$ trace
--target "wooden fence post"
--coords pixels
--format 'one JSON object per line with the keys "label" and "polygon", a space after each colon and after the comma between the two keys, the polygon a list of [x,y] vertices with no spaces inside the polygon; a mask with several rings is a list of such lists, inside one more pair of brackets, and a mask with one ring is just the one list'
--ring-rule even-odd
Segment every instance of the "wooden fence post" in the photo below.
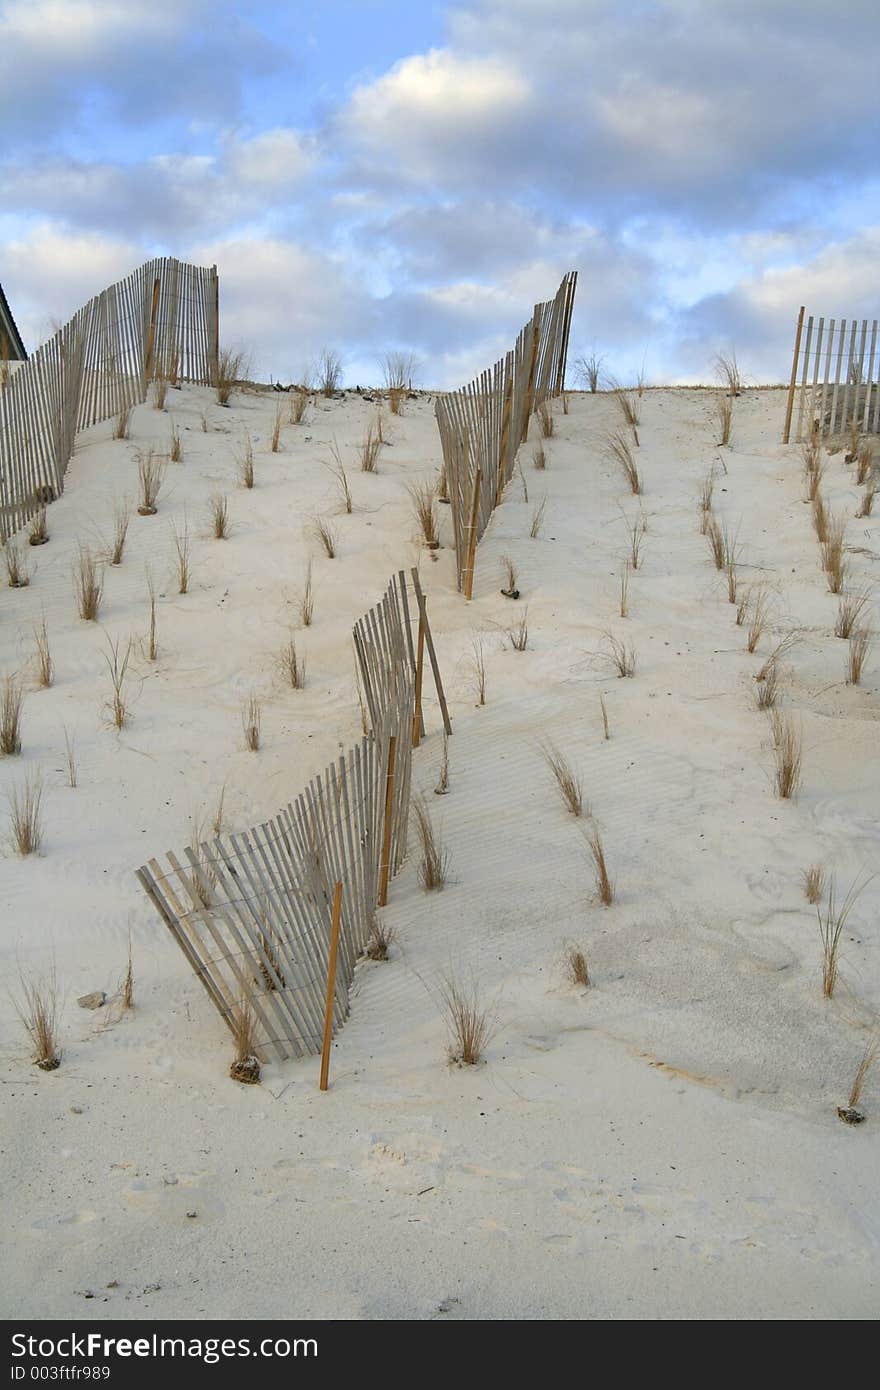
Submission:
{"label": "wooden fence post", "polygon": [[508,361],[506,367],[507,382],[505,387],[501,439],[499,454],[499,471],[495,506],[500,504],[504,487],[506,483],[506,463],[509,445],[509,440],[512,402],[513,380],[513,372]]}
{"label": "wooden fence post", "polygon": [[477,468],[475,472],[470,521],[470,526],[468,542],[468,557],[465,582],[465,596],[469,601],[472,597],[477,539],[477,525],[482,475],[481,469]]}
{"label": "wooden fence post", "polygon": [[415,684],[415,696],[412,744],[414,748],[419,747],[422,728],[422,692],[425,638],[425,600],[423,595],[417,597],[419,609],[419,621],[417,645]]}
{"label": "wooden fence post", "polygon": [[396,749],[396,736],[392,734],[389,738],[386,778],[383,836],[378,905],[384,907],[387,903],[387,897],[389,873],[393,806],[393,792]]}
{"label": "wooden fence post", "polygon": [[337,881],[335,885],[333,904],[326,993],[324,1027],[320,1080],[320,1090],[325,1092],[328,1088],[329,1062],[332,1029],[338,944],[341,911],[342,883]]}
{"label": "wooden fence post", "polygon": [[214,382],[215,388],[219,383],[220,334],[219,329],[219,278],[216,265],[212,265],[214,297],[214,325],[215,329],[214,358]]}
{"label": "wooden fence post", "polygon": [[151,376],[157,323],[160,288],[160,278],[156,277],[153,284],[151,315],[145,358],[145,382],[149,382]]}
{"label": "wooden fence post", "polygon": [[451,735],[452,727],[444,692],[435,649],[426,607],[426,600],[421,587],[419,575],[417,567],[413,567],[411,571],[416,596],[424,613],[425,637],[435,682],[436,691],[440,705],[446,734]]}
{"label": "wooden fence post", "polygon": [[793,361],[788,394],[784,433],[782,442],[786,444],[790,443],[790,433],[799,354],[804,320],[805,306],[801,306],[797,323]]}

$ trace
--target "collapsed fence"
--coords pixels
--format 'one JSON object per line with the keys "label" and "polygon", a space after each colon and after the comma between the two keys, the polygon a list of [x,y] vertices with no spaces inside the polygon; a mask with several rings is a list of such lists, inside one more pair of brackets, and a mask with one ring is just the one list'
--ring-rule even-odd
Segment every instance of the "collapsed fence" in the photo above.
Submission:
{"label": "collapsed fence", "polygon": [[78,431],[112,417],[145,399],[149,381],[156,377],[210,384],[216,381],[218,354],[218,281],[216,267],[198,267],[167,258],[152,260],[90,300],[13,374],[0,391],[0,536],[3,542],[49,502],[60,495]]}
{"label": "collapsed fence", "polygon": [[790,443],[795,399],[798,403],[794,438],[799,442],[807,435],[817,434],[821,438],[840,436],[853,429],[860,433],[880,433],[880,343],[878,339],[878,321],[816,318],[811,314],[805,321],[805,308],[801,306],[798,317],[783,436],[783,443]]}
{"label": "collapsed fence", "polygon": [[348,1013],[348,990],[358,958],[372,934],[376,907],[385,904],[389,880],[397,873],[406,851],[412,750],[422,734],[421,692],[425,645],[430,652],[445,728],[451,729],[418,574],[410,572],[418,615],[418,642],[412,640],[407,579],[403,570],[390,582],[382,601],[354,625],[355,651],[371,729],[354,748],[316,776],[295,800],[271,820],[238,834],[217,835],[213,840],[184,848],[181,858],[168,851],[166,870],[154,859],[136,871],[139,881],[233,1034],[244,1002],[252,1011],[257,1028],[256,1047],[261,1060],[317,1053]]}
{"label": "collapsed fence", "polygon": [[553,301],[536,304],[532,318],[519,333],[514,349],[465,387],[438,397],[435,411],[441,442],[447,498],[451,505],[459,589],[472,596],[476,546],[513,473],[516,453],[527,436],[530,414],[551,396],[559,395],[563,389],[577,272],[567,273]]}

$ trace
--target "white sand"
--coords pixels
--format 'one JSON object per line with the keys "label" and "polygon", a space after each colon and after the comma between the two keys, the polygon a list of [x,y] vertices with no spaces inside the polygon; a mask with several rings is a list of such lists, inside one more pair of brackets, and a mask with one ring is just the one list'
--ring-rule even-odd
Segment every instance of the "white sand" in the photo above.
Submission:
{"label": "white sand", "polygon": [[[51,1075],[35,1070],[9,998],[0,996],[6,1258],[0,1300],[3,1314],[43,1317],[866,1317],[877,1311],[880,1066],[868,1081],[858,1130],[837,1120],[880,1004],[880,878],[864,889],[844,937],[841,983],[832,1002],[821,998],[818,923],[801,890],[801,869],[821,860],[843,888],[879,862],[880,643],[858,689],[844,685],[845,643],[832,635],[837,602],[827,591],[802,490],[799,450],[779,446],[784,393],[755,390],[736,403],[732,449],[718,451],[710,392],[648,391],[640,437],[648,532],[626,622],[617,615],[617,576],[635,503],[602,452],[615,407],[608,397],[573,396],[540,474],[521,451],[531,502],[514,481],[479,550],[474,603],[456,594],[448,507],[436,564],[417,546],[405,482],[436,473],[440,450],[429,399],[409,403],[372,478],[358,473],[353,448],[376,409],[355,398],[319,405],[268,454],[274,396],[242,395],[225,411],[200,389],[168,394],[184,438],[184,462],[169,465],[158,517],[133,517],[123,567],[107,571],[100,628],[76,619],[69,576],[76,545],[110,533],[113,496],[136,495],[135,447],[168,437],[169,418],[144,405],[133,413],[131,442],[112,442],[105,424],[81,440],[64,497],[50,508],[51,545],[27,552],[37,571],[28,590],[0,590],[0,671],[23,669],[44,609],[58,674],[53,688],[26,695],[23,756],[0,761],[2,793],[35,767],[45,774],[45,843],[40,858],[0,860],[4,978],[55,966],[62,997],[63,1066]],[[192,814],[212,808],[223,782],[231,829],[269,816],[359,733],[349,629],[398,567],[420,561],[453,717],[450,796],[430,799],[451,854],[451,882],[439,896],[419,891],[412,857],[392,887],[387,919],[398,933],[390,962],[360,968],[349,1021],[334,1044],[330,1093],[317,1092],[317,1059],[266,1067],[260,1088],[228,1080],[229,1035],[132,875],[145,858],[188,842]],[[743,581],[769,584],[773,629],[751,657],[698,529],[698,484],[723,451],[715,508],[740,537]],[[795,627],[803,639],[786,660],[785,704],[804,720],[804,787],[794,803],[774,798],[768,719],[752,707],[753,675],[775,641]],[[449,970],[479,981],[497,1016],[485,1066],[447,1067],[438,985]],[[538,746],[545,736],[566,747],[582,774],[618,889],[613,907],[598,905],[580,828],[555,795]],[[106,723],[105,640],[146,632],[145,564],[151,563],[159,592],[159,662],[135,656],[131,724],[118,736]],[[306,690],[285,689],[273,662],[292,624],[308,554],[314,557],[315,625],[298,637],[309,664]],[[355,514],[335,516],[340,554],[329,562],[309,535],[312,516],[338,511],[327,446],[335,436],[350,472]],[[854,584],[878,578],[880,518],[848,523]],[[132,931],[137,1008],[80,1011],[76,996],[117,986]],[[439,711],[427,695],[428,740],[415,757],[415,783],[431,793],[440,757]],[[191,592],[176,594],[170,529],[187,515],[194,545]],[[619,681],[597,657],[606,628],[636,645],[636,677]],[[263,749],[243,751],[238,706],[253,687],[265,698]],[[585,946],[595,986],[584,994],[564,983],[559,960],[567,939]],[[853,518],[859,495],[839,453],[829,460],[825,492]],[[226,543],[207,539],[207,499],[228,491],[234,532]],[[235,487],[233,455],[246,426],[255,442],[257,488]],[[469,659],[474,634],[484,634],[489,703],[476,708]],[[503,553],[517,560],[523,599],[514,605],[499,594]],[[510,651],[503,631],[529,603],[530,649]],[[63,724],[76,736],[80,786],[65,787]],[[527,539],[533,504],[547,493],[543,537]],[[598,692],[605,692],[613,738],[603,741]]]}

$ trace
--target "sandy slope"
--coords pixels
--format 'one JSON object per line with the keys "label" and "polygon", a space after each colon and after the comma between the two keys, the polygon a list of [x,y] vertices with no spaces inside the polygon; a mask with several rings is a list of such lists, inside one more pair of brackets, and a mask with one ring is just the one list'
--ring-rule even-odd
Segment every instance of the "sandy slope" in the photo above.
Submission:
{"label": "sandy slope", "polygon": [[[404,482],[435,473],[440,456],[430,400],[411,401],[373,478],[357,473],[353,450],[375,408],[354,397],[320,406],[269,455],[273,397],[241,395],[227,412],[190,389],[172,394],[185,460],[168,468],[159,517],[133,520],[124,565],[107,573],[102,625],[113,638],[146,630],[145,563],[160,588],[158,664],[136,657],[131,726],[118,736],[103,722],[105,635],[74,618],[69,572],[77,541],[108,532],[113,495],[135,494],[134,448],[169,433],[167,416],[139,407],[129,443],[111,443],[104,425],[81,443],[30,589],[0,593],[2,670],[23,667],[33,621],[45,610],[58,671],[55,687],[26,697],[23,756],[0,763],[4,791],[31,766],[46,773],[46,843],[40,859],[1,861],[4,973],[54,964],[65,998],[63,1067],[47,1077],[31,1067],[10,1002],[1,1000],[4,1224],[15,1255],[2,1272],[2,1310],[39,1316],[616,1317],[870,1315],[877,1307],[879,1071],[866,1088],[867,1124],[853,1131],[836,1119],[880,1004],[879,878],[859,898],[844,943],[843,980],[832,1003],[821,1000],[817,920],[801,894],[800,870],[821,859],[844,886],[878,861],[880,650],[872,654],[860,689],[843,684],[844,655],[801,487],[798,450],[780,447],[781,392],[750,392],[737,403],[733,443],[715,487],[716,510],[740,536],[743,581],[767,583],[775,628],[751,657],[697,527],[696,493],[717,451],[710,394],[683,390],[645,393],[641,437],[648,531],[625,622],[617,615],[617,576],[635,506],[601,448],[615,411],[608,397],[573,397],[539,473],[521,451],[530,502],[514,481],[480,548],[473,605],[454,593],[452,553],[420,559],[455,724],[449,797],[435,800],[439,717],[428,700],[429,737],[414,766],[451,851],[451,880],[442,895],[422,895],[411,861],[393,886],[387,917],[398,933],[392,961],[360,969],[350,1019],[334,1048],[331,1092],[317,1093],[315,1060],[267,1068],[260,1089],[227,1081],[227,1035],[130,872],[149,855],[187,842],[192,814],[212,806],[222,784],[233,829],[274,810],[359,731],[349,629],[395,569],[419,558]],[[805,784],[794,804],[773,797],[767,718],[752,708],[753,675],[774,642],[794,627],[803,638],[786,660],[786,704],[804,720]],[[479,980],[497,1020],[485,1067],[447,1068],[438,987],[449,970]],[[540,739],[564,743],[579,767],[618,888],[612,908],[596,903],[583,837],[549,785]],[[309,660],[306,691],[285,691],[273,660],[289,629],[308,554],[314,555],[316,623],[299,638]],[[355,513],[336,517],[339,558],[319,557],[310,518],[337,510],[327,448],[334,437],[350,470]],[[132,930],[138,1006],[130,1016],[78,1010],[77,994],[116,985]],[[877,578],[880,519],[849,522],[853,583]],[[253,687],[265,697],[265,746],[256,756],[241,749],[239,702]],[[171,518],[193,534],[194,583],[183,597],[171,581]],[[596,986],[584,995],[563,983],[559,957],[567,939],[585,946]],[[637,647],[636,677],[618,681],[599,655],[608,628]],[[831,504],[855,514],[858,494],[839,454],[829,460],[826,489]],[[227,490],[235,529],[227,543],[206,539],[207,498]],[[247,427],[256,445],[257,488],[235,488],[233,456]],[[488,670],[488,704],[476,707],[469,656],[480,633]],[[516,559],[524,598],[516,607],[499,594],[501,555]],[[80,787],[64,787],[62,723],[77,739]],[[529,650],[510,651],[503,632],[528,602]],[[532,509],[547,494],[543,535],[527,538]],[[603,740],[598,692],[605,693],[613,738]]]}

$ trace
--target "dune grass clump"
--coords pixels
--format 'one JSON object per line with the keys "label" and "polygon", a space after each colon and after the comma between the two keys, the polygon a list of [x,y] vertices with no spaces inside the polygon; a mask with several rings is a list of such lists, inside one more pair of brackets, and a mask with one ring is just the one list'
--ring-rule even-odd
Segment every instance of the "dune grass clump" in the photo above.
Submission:
{"label": "dune grass clump", "polygon": [[507,636],[512,650],[519,652],[525,651],[528,646],[529,631],[528,626],[528,609],[526,608],[518,622],[512,627],[507,630]]}
{"label": "dune grass clump", "polygon": [[233,1060],[230,1066],[230,1078],[244,1084],[258,1084],[261,1076],[261,1068],[257,1053],[257,1020],[251,1001],[243,991],[232,1011],[232,1027],[234,1050]]}
{"label": "dune grass clump", "polygon": [[778,664],[774,662],[767,666],[766,673],[760,679],[756,677],[755,693],[754,697],[756,708],[760,711],[768,711],[775,708],[780,691],[780,676]]}
{"label": "dune grass clump", "polygon": [[301,623],[304,627],[308,627],[312,624],[314,611],[314,596],[311,560],[307,562],[305,582],[298,603],[298,609]]}
{"label": "dune grass clump", "polygon": [[37,1067],[44,1071],[53,1071],[59,1067],[62,1054],[59,1042],[57,985],[53,974],[43,980],[20,978],[20,996],[15,1002],[16,1011],[30,1041],[33,1060]]}
{"label": "dune grass clump", "polygon": [[319,517],[314,520],[313,527],[313,534],[323,548],[328,559],[333,559],[336,555],[336,547],[338,543],[338,533],[329,521]]}
{"label": "dune grass clump", "polygon": [[628,615],[629,574],[630,568],[628,561],[625,560],[620,572],[619,583],[619,596],[618,607],[620,617],[625,619]]}
{"label": "dune grass clump", "polygon": [[8,540],[5,546],[4,553],[9,587],[17,589],[27,587],[30,582],[30,576],[26,559],[24,554],[15,542]]}
{"label": "dune grass clump", "polygon": [[610,906],[614,900],[615,886],[609,875],[599,827],[594,821],[584,835],[593,860],[595,890],[601,903],[606,906]]}
{"label": "dune grass clump", "polygon": [[582,988],[589,988],[591,983],[586,955],[582,948],[574,944],[570,944],[565,948],[564,962],[565,972],[569,982]]}
{"label": "dune grass clump", "polygon": [[225,495],[215,493],[209,501],[211,532],[214,539],[227,539],[230,531],[230,525],[228,507],[228,501]]}
{"label": "dune grass clump", "polygon": [[826,872],[824,866],[820,864],[814,864],[802,871],[803,890],[807,902],[814,905],[820,901],[824,892],[826,877]]}
{"label": "dune grass clump", "polygon": [[813,438],[802,445],[802,452],[806,500],[811,503],[815,503],[825,472],[825,465],[822,455],[821,447],[817,438]]}
{"label": "dune grass clump", "polygon": [[851,686],[860,684],[864,665],[870,651],[872,643],[871,635],[866,627],[857,627],[852,630],[850,635],[846,666],[846,683]]}
{"label": "dune grass clump", "polygon": [[217,362],[216,381],[217,403],[227,408],[233,392],[246,373],[245,353],[227,347],[220,350]]}
{"label": "dune grass clump", "polygon": [[636,448],[640,445],[638,430],[640,423],[640,407],[637,395],[619,386],[613,388],[615,401],[624,420],[632,431]]}
{"label": "dune grass clump", "polygon": [[30,546],[35,547],[45,545],[49,540],[47,507],[42,506],[35,513],[28,526],[28,542]]}
{"label": "dune grass clump", "polygon": [[152,576],[148,570],[147,579],[147,586],[149,605],[149,622],[147,638],[147,657],[150,662],[156,662],[158,654],[157,631],[157,616],[155,586]]}
{"label": "dune grass clump", "polygon": [[517,586],[518,574],[515,562],[510,555],[506,554],[501,557],[501,565],[503,578],[501,591],[504,596],[511,598],[519,597],[519,591]]}
{"label": "dune grass clump", "polygon": [[856,459],[857,470],[856,475],[856,484],[861,486],[867,483],[872,471],[873,461],[873,453],[870,444],[865,444],[859,449]]}
{"label": "dune grass clump", "polygon": [[484,647],[481,637],[472,640],[472,653],[470,661],[471,670],[479,705],[483,707],[486,703],[487,681],[487,674]]}
{"label": "dune grass clump", "polygon": [[176,423],[172,421],[171,430],[171,435],[169,451],[169,458],[171,462],[178,463],[182,462],[182,442],[180,432]]}
{"label": "dune grass clump", "polygon": [[584,814],[582,780],[575,771],[564,754],[552,744],[547,744],[542,750],[544,759],[555,780],[559,793],[569,813],[576,817],[580,817]]}
{"label": "dune grass clump", "polygon": [[112,436],[114,440],[127,440],[129,437],[129,430],[131,407],[129,404],[124,404],[118,413],[115,420]]}
{"label": "dune grass clump", "polygon": [[630,521],[621,508],[622,515],[629,539],[629,563],[634,572],[639,569],[641,562],[641,554],[648,528],[648,523],[644,512],[640,510],[638,514]]}
{"label": "dune grass clump", "polygon": [[618,431],[609,435],[606,442],[607,451],[612,460],[618,465],[623,473],[631,492],[635,495],[640,495],[643,491],[642,481],[629,444],[625,436]]}
{"label": "dune grass clump", "polygon": [[448,852],[443,846],[435,830],[424,797],[413,798],[412,806],[419,849],[419,858],[417,870],[419,882],[425,891],[440,891],[444,886],[447,878],[449,857]]}
{"label": "dune grass clump", "polygon": [[318,388],[323,396],[328,399],[332,397],[338,392],[342,375],[342,361],[340,355],[332,349],[324,348],[319,357],[316,372]]}
{"label": "dune grass clump", "polygon": [[439,544],[436,496],[433,485],[427,483],[408,484],[407,490],[412,503],[413,514],[421,532],[425,545],[431,549],[436,549]]}
{"label": "dune grass clump", "polygon": [[395,937],[395,931],[383,921],[378,912],[373,912],[370,929],[364,951],[367,958],[375,962],[387,961],[390,947]]}
{"label": "dune grass clump", "polygon": [[164,477],[164,465],[160,457],[156,455],[151,448],[145,452],[141,451],[138,456],[138,474],[140,493],[140,501],[137,509],[139,514],[143,516],[155,515],[157,511],[156,505]]}
{"label": "dune grass clump", "polygon": [[544,497],[539,504],[536,505],[531,520],[529,534],[531,539],[537,539],[540,535],[543,525],[546,507],[546,497]]}
{"label": "dune grass clump", "polygon": [[187,594],[191,575],[190,537],[186,520],[184,520],[183,530],[179,532],[176,525],[172,523],[172,537],[175,549],[178,587],[178,592],[182,595]]}
{"label": "dune grass clump", "polygon": [[472,981],[469,988],[451,977],[444,981],[441,991],[448,1037],[448,1056],[450,1061],[460,1065],[478,1065],[492,1036],[492,1024],[488,1008],[483,1004],[476,981]]}
{"label": "dune grass clump", "polygon": [[20,786],[13,786],[9,793],[10,823],[10,842],[15,853],[21,857],[39,854],[43,839],[43,824],[42,811],[43,783],[39,773],[28,775]]}
{"label": "dune grass clump", "polygon": [[716,570],[720,572],[724,570],[727,550],[726,535],[725,530],[713,512],[709,513],[706,519],[704,532]]}
{"label": "dune grass clump", "polygon": [[117,995],[122,1008],[127,1011],[134,1008],[134,983],[131,933],[129,931],[127,957],[125,971],[117,989]]}
{"label": "dune grass clump", "polygon": [[847,569],[845,558],[845,535],[847,520],[845,516],[829,514],[825,539],[821,546],[823,567],[830,592],[838,595],[843,590]]}
{"label": "dune grass clump", "polygon": [[702,535],[706,536],[709,519],[712,514],[714,487],[714,475],[711,471],[704,479],[701,485],[699,498],[700,530]]}
{"label": "dune grass clump", "polygon": [[164,411],[166,406],[166,400],[168,385],[168,381],[164,374],[156,377],[153,383],[153,400],[154,408],[158,411]]}
{"label": "dune grass clump", "polygon": [[716,398],[716,413],[718,418],[719,432],[718,444],[722,447],[729,447],[732,433],[733,409],[732,399],[726,395],[721,395]]}
{"label": "dune grass clump", "polygon": [[610,726],[607,706],[604,693],[600,692],[599,697],[601,714],[602,718],[604,739],[607,741],[610,740]]}
{"label": "dune grass clump", "polygon": [[114,523],[113,540],[111,545],[109,558],[112,566],[119,566],[122,562],[130,520],[130,512],[129,503],[121,500],[114,505]]}
{"label": "dune grass clump", "polygon": [[543,444],[539,442],[535,446],[532,453],[532,459],[533,465],[536,470],[543,471],[547,469],[547,455]]}
{"label": "dune grass clump", "polygon": [[41,688],[47,688],[52,685],[54,676],[54,664],[51,654],[47,624],[44,614],[41,620],[33,629],[37,675],[38,682]]}
{"label": "dune grass clump", "polygon": [[863,612],[870,602],[872,595],[871,589],[867,587],[847,594],[841,594],[838,601],[838,613],[834,631],[835,636],[848,640],[852,632],[856,627]]}
{"label": "dune grass clump", "polygon": [[236,457],[236,469],[239,482],[241,486],[248,490],[253,489],[255,481],[254,455],[252,442],[248,433],[246,432],[242,446]]}
{"label": "dune grass clump", "polygon": [[65,761],[67,776],[67,785],[72,789],[76,789],[78,782],[78,769],[76,755],[75,739],[68,729],[66,725],[62,725],[65,742]]}
{"label": "dune grass clump", "polygon": [[304,657],[298,652],[294,638],[292,634],[282,648],[279,657],[279,665],[281,673],[286,683],[293,689],[302,689],[305,683],[306,663]]}
{"label": "dune grass clump", "polygon": [[858,1108],[868,1076],[880,1052],[880,1036],[874,1036],[867,1043],[851,1087],[846,1107],[838,1107],[838,1115],[847,1124],[858,1124],[864,1120],[864,1115]]}
{"label": "dune grass clump", "polygon": [[750,654],[754,653],[764,632],[769,616],[769,608],[768,599],[765,591],[759,588],[750,597],[750,609],[751,615],[747,635],[747,649]]}
{"label": "dune grass clump", "polygon": [[829,513],[821,490],[817,490],[812,499],[812,523],[817,539],[822,546],[828,537]]}
{"label": "dune grass clump", "polygon": [[870,879],[860,881],[857,876],[842,903],[838,903],[835,892],[835,882],[833,874],[829,880],[827,903],[824,911],[817,905],[817,912],[822,950],[822,988],[825,999],[833,997],[839,974],[839,961],[841,940],[847,921],[854,906]]}
{"label": "dune grass clump", "polygon": [[863,495],[859,509],[856,514],[856,518],[866,518],[872,515],[874,499],[876,494],[876,488],[873,486],[869,486]]}
{"label": "dune grass clump", "polygon": [[358,450],[361,471],[367,473],[376,473],[379,451],[383,442],[371,422],[367,428]]}
{"label": "dune grass clump", "polygon": [[104,654],[111,685],[111,695],[108,705],[113,725],[120,732],[128,721],[129,711],[126,704],[124,688],[132,649],[132,639],[128,639],[125,649],[121,651],[119,638],[115,642],[108,639],[108,649]]}
{"label": "dune grass clump", "polygon": [[603,636],[607,648],[602,654],[616,672],[619,678],[626,678],[634,676],[637,660],[637,655],[634,646],[619,639],[610,631],[606,631]]}
{"label": "dune grass clump", "polygon": [[309,400],[307,390],[295,388],[290,392],[289,403],[289,423],[293,425],[303,423]]}
{"label": "dune grass clump", "polygon": [[249,751],[259,751],[261,738],[262,707],[257,695],[253,693],[241,705],[241,716],[245,747]]}
{"label": "dune grass clump", "polygon": [[594,352],[588,355],[582,355],[575,360],[574,367],[576,379],[582,381],[591,394],[598,392],[605,357]]}
{"label": "dune grass clump", "polygon": [[719,352],[714,359],[714,365],[717,376],[733,398],[742,395],[743,385],[735,350],[731,349],[729,353]]}
{"label": "dune grass clump", "polygon": [[283,408],[280,403],[276,409],[273,425],[270,443],[270,449],[272,453],[278,453],[280,449],[281,432],[283,424]]}
{"label": "dune grass clump", "polygon": [[342,509],[347,514],[351,514],[353,509],[353,502],[346,471],[335,439],[330,447],[333,463],[326,465],[337,483]]}
{"label": "dune grass clump", "polygon": [[536,412],[539,422],[541,434],[542,438],[549,438],[553,437],[555,428],[555,421],[548,402],[544,400],[537,408]]}
{"label": "dune grass clump", "polygon": [[802,732],[790,714],[774,708],[771,712],[771,729],[775,768],[775,788],[777,796],[781,799],[792,799],[796,796],[802,781]]}
{"label": "dune grass clump", "polygon": [[21,684],[15,676],[7,676],[3,680],[0,690],[0,756],[17,756],[21,751],[21,718],[24,694]]}

